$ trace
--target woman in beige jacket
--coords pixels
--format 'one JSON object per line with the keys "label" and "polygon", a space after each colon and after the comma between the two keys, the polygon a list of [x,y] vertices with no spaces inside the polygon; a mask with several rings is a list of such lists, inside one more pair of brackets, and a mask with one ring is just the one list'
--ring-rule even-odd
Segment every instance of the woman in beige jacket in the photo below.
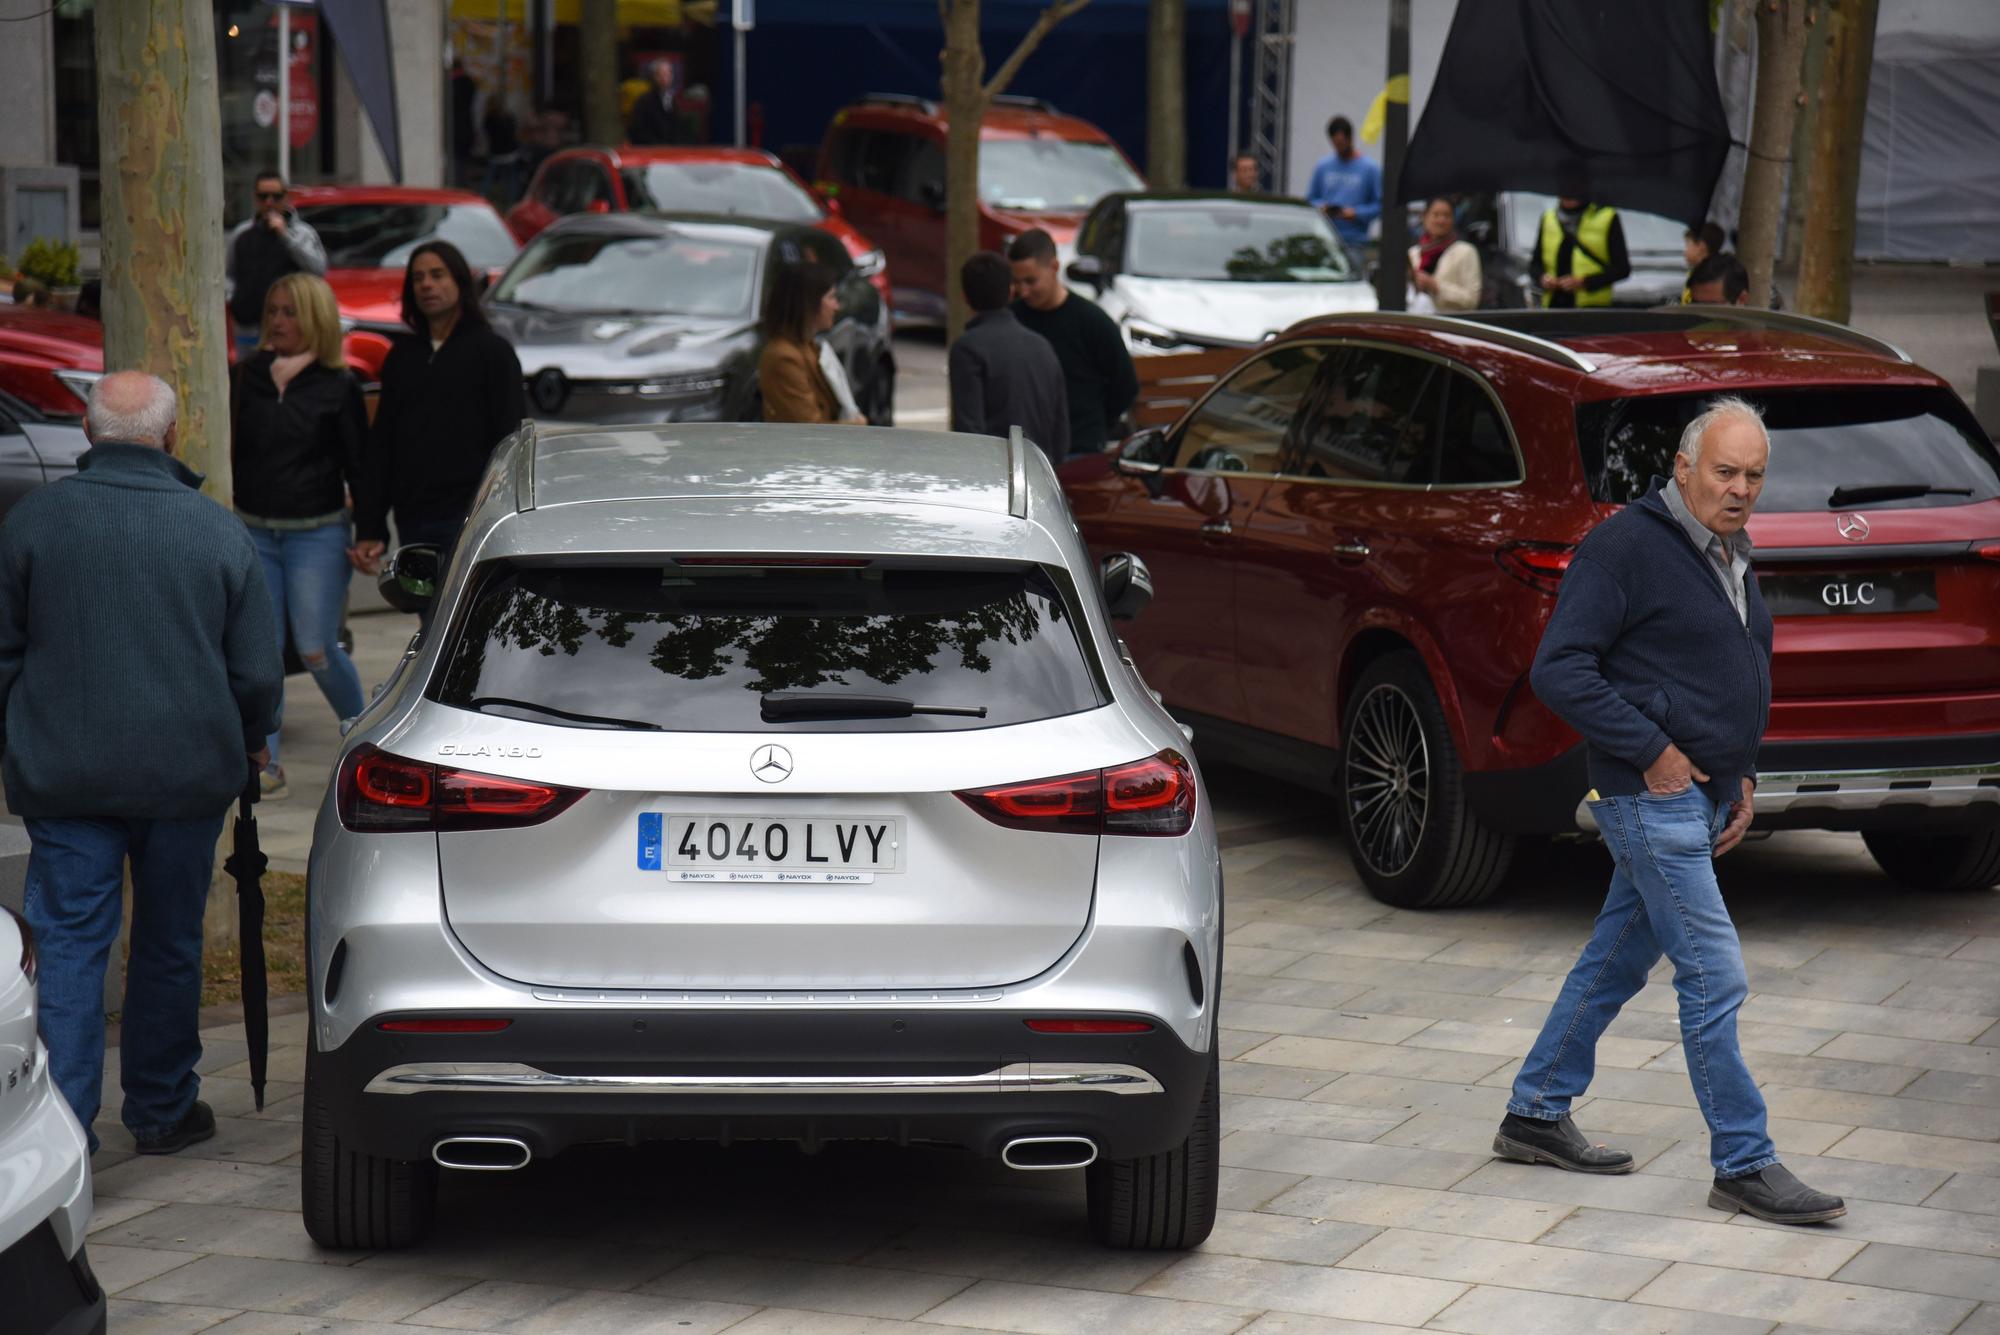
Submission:
{"label": "woman in beige jacket", "polygon": [[1450,313],[1477,310],[1481,301],[1483,270],[1476,247],[1456,235],[1454,204],[1446,197],[1431,198],[1422,219],[1422,237],[1408,251],[1409,279],[1411,289],[1410,310]]}

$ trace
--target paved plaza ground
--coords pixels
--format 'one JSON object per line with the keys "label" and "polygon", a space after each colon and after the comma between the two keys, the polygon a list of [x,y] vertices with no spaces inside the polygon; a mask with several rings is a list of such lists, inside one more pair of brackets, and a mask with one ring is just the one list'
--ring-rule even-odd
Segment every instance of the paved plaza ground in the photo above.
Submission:
{"label": "paved plaza ground", "polygon": [[[1513,1072],[1600,904],[1605,866],[1597,849],[1574,848],[1522,870],[1504,899],[1480,909],[1424,914],[1388,910],[1361,891],[1320,799],[1235,770],[1208,776],[1226,847],[1230,924],[1224,993],[1223,1212],[1211,1240],[1193,1255],[1104,1252],[1086,1238],[1080,1173],[1022,1175],[951,1152],[837,1144],[810,1158],[784,1145],[583,1151],[513,1174],[448,1176],[434,1238],[408,1253],[326,1253],[309,1242],[297,1217],[299,1101],[305,1027],[295,999],[278,1007],[267,1110],[252,1115],[240,1026],[208,1028],[204,1093],[221,1117],[217,1139],[172,1158],[131,1158],[123,1129],[102,1123],[92,1258],[111,1293],[114,1332],[377,1335],[427,1328],[554,1335],[732,1331],[733,1335],[861,1335],[978,1330],[1085,1335],[1103,1332],[1346,1335],[1417,1329],[1497,1334],[1589,1331],[1623,1335],[1800,1335],[1821,1330],[1920,1335],[2000,1334],[2000,895],[1912,896],[1889,885],[1852,837],[1791,833],[1752,843],[1721,864],[1752,976],[1740,1030],[1786,1160],[1812,1183],[1847,1195],[1849,1216],[1823,1228],[1781,1229],[1708,1209],[1706,1139],[1684,1072],[1671,989],[1663,970],[1612,1030],[1579,1125],[1636,1152],[1641,1172],[1603,1179],[1492,1161],[1487,1150]],[[295,796],[262,812],[280,862],[301,866],[335,731],[308,679],[296,677],[288,742]],[[364,681],[380,681],[413,622],[389,615],[355,618]]]}

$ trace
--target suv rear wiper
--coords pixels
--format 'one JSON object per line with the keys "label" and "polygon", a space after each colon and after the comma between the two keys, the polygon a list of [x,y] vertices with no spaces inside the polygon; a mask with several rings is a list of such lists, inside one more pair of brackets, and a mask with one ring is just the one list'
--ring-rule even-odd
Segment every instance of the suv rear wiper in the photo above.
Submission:
{"label": "suv rear wiper", "polygon": [[489,706],[518,709],[547,715],[587,726],[653,731],[665,731],[664,727],[657,723],[568,711],[534,702],[502,697],[481,696],[468,701],[469,708],[485,713]]}
{"label": "suv rear wiper", "polygon": [[802,691],[765,692],[761,697],[760,711],[763,722],[775,722],[906,718],[918,714],[984,718],[988,712],[984,706],[925,705],[897,697],[856,694],[839,694]]}
{"label": "suv rear wiper", "polygon": [[1885,483],[1837,487],[1828,498],[1827,505],[1833,508],[1849,505],[1915,498],[1930,495],[1952,495],[1971,496],[1971,488],[1947,488],[1918,483]]}

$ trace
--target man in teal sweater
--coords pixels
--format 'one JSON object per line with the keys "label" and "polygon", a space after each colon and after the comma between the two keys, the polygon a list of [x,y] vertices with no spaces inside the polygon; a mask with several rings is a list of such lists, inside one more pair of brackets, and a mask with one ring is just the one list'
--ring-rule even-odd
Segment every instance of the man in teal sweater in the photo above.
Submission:
{"label": "man in teal sweater", "polygon": [[25,887],[25,916],[36,937],[40,964],[40,1025],[56,1083],[87,1130],[98,1113],[105,1039],[103,976],[119,931],[124,863],[132,864],[133,919],[122,1029],[123,1120],[141,1153],[170,1153],[214,1135],[213,1112],[196,1098],[203,913],[223,819],[278,720],[284,675],[269,597],[249,535],[234,515],[196,491],[201,479],[172,457],[177,435],[175,391],[150,374],[121,372],[106,376],[91,393],[85,427],[92,443],[76,474],[26,496],[0,526],[0,767],[10,811],[24,818],[32,845]]}

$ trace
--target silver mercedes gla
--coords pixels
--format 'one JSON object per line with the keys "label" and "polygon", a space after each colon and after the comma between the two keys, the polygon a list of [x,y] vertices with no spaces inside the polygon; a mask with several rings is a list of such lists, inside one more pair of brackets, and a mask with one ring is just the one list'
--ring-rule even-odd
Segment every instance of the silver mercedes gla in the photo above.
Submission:
{"label": "silver mercedes gla", "polygon": [[1217,839],[1186,737],[1130,666],[1111,622],[1144,606],[1151,582],[1135,558],[1090,559],[1040,450],[988,437],[845,427],[682,425],[522,431],[501,448],[447,565],[433,549],[403,548],[383,580],[391,599],[435,618],[348,737],[310,855],[309,930],[312,1018],[305,1096],[303,1203],[308,1232],[325,1246],[376,1248],[412,1243],[427,1226],[440,1169],[505,1171],[585,1142],[867,1139],[961,1147],[1025,1171],[1085,1169],[1093,1232],[1114,1247],[1189,1248],[1207,1237],[1216,1210],[1222,887]]}

